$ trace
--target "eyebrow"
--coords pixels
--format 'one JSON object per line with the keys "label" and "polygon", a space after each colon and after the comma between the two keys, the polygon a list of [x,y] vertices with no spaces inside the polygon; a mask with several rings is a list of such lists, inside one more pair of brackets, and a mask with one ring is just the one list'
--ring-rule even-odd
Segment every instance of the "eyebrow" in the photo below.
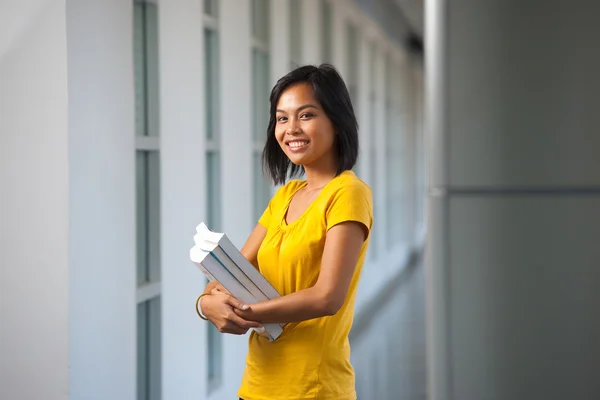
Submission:
{"label": "eyebrow", "polygon": [[[297,112],[299,112],[303,110],[309,108],[313,108],[318,109],[320,108],[315,105],[311,104],[307,104],[302,106],[297,109]],[[286,111],[279,109],[277,109],[276,112],[280,112],[285,113]]]}

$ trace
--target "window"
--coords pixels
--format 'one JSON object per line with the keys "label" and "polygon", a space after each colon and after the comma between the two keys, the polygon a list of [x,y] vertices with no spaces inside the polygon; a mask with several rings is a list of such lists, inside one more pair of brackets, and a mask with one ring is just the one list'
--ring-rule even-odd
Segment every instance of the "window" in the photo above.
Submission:
{"label": "window", "polygon": [[323,62],[328,63],[333,63],[332,24],[332,14],[331,5],[329,0],[321,0],[321,13],[322,17],[321,21],[322,25],[322,58]]}
{"label": "window", "polygon": [[386,122],[386,185],[387,189],[386,210],[387,219],[386,245],[390,247],[402,240],[403,228],[402,212],[406,209],[407,205],[402,195],[402,191],[405,173],[403,166],[404,155],[402,142],[404,134],[402,130],[402,125],[399,120],[400,116],[399,104],[397,97],[399,92],[398,81],[398,70],[391,58],[387,56],[385,66],[386,96],[385,104]]}
{"label": "window", "polygon": [[214,17],[218,17],[218,0],[204,0],[204,14],[208,16]]}
{"label": "window", "polygon": [[[370,139],[368,144],[369,158],[369,174],[368,181],[372,191],[374,203],[376,203],[378,195],[377,180],[378,171],[377,162],[377,126],[376,122],[377,104],[377,98],[375,64],[376,53],[374,44],[368,45],[369,51],[369,109],[370,119],[369,133]],[[369,256],[372,260],[377,258],[378,254],[378,236],[377,229],[373,229],[371,235],[371,239],[369,247]]]}
{"label": "window", "polygon": [[358,97],[358,67],[359,63],[358,42],[358,36],[357,27],[350,23],[347,26],[347,61],[348,69],[347,84],[353,105],[356,111],[356,105]]}
{"label": "window", "polygon": [[134,19],[133,23],[135,106],[136,172],[136,262],[137,288],[136,292],[137,308],[137,400],[159,400],[161,396],[161,341],[160,337],[161,323],[160,297],[161,291],[160,274],[160,158],[158,100],[158,25],[156,4],[149,1],[135,0],[134,5]]}
{"label": "window", "polygon": [[253,153],[252,157],[253,167],[253,180],[254,184],[253,193],[253,203],[254,223],[256,223],[264,211],[269,202],[272,186],[270,182],[264,175],[262,170],[261,155],[266,139],[269,115],[270,73],[270,54],[269,37],[270,33],[269,16],[269,0],[252,0],[252,72],[253,112]]}
{"label": "window", "polygon": [[290,0],[290,39],[290,47],[291,69],[294,69],[302,65],[302,44],[301,39],[303,34],[302,25],[302,19],[301,0]]}
{"label": "window", "polygon": [[[204,56],[205,64],[204,85],[205,89],[204,96],[205,109],[206,169],[206,186],[207,200],[206,219],[210,230],[221,231],[221,196],[220,141],[219,72],[218,4],[217,0],[204,0]],[[207,367],[208,389],[209,393],[220,386],[222,382],[223,350],[222,335],[213,325],[209,323],[207,339]]]}
{"label": "window", "polygon": [[[346,51],[347,58],[346,62],[348,67],[348,75],[346,78],[346,82],[355,113],[358,111],[358,69],[359,63],[358,40],[358,34],[356,26],[351,23],[348,23],[347,28],[347,53]],[[358,175],[360,175],[358,162],[354,168],[354,172]]]}

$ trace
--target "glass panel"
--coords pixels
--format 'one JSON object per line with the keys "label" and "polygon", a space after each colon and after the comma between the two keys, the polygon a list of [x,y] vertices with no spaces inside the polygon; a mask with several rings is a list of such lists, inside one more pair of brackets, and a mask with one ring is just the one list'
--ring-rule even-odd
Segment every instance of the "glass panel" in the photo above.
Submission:
{"label": "glass panel", "polygon": [[[213,230],[220,231],[220,227],[221,211],[220,207],[221,203],[220,186],[220,158],[218,152],[210,151],[207,154],[207,222],[209,229]],[[208,328],[207,350],[208,354],[208,373],[209,391],[220,385],[222,373],[222,345],[223,347],[221,333],[211,324]]]}
{"label": "glass panel", "polygon": [[147,209],[148,213],[147,218],[147,225],[148,229],[147,233],[148,263],[148,278],[151,282],[160,281],[160,159],[158,151],[147,152],[147,169],[148,173],[147,182]]}
{"label": "glass panel", "polygon": [[218,1],[216,0],[204,0],[204,13],[211,16],[216,17],[218,16]]}
{"label": "glass panel", "polygon": [[322,16],[322,33],[323,37],[322,46],[322,56],[323,62],[328,63],[332,63],[332,24],[332,16],[331,7],[328,0],[321,0]]}
{"label": "glass panel", "polygon": [[291,69],[293,69],[301,65],[302,55],[301,43],[302,31],[302,25],[301,20],[302,16],[301,11],[301,0],[290,0],[290,45]]}
{"label": "glass panel", "polygon": [[134,19],[133,40],[134,62],[134,76],[135,98],[135,132],[137,136],[142,136],[146,135],[146,100],[147,96],[146,91],[146,74],[145,35],[145,8],[143,3],[135,2],[133,11]]}
{"label": "glass panel", "polygon": [[212,389],[220,385],[222,373],[223,351],[222,334],[211,324],[208,325],[208,339],[207,343],[208,349],[208,373],[209,389]]}
{"label": "glass panel", "polygon": [[205,44],[205,83],[206,131],[207,139],[212,139],[218,137],[219,104],[218,87],[218,41],[217,32],[206,28],[204,32]]}
{"label": "glass panel", "polygon": [[161,400],[161,395],[161,303],[160,296],[137,305],[137,400]]}
{"label": "glass panel", "polygon": [[147,135],[152,136],[159,136],[159,73],[158,40],[158,12],[156,4],[149,2],[145,3],[146,11],[146,77],[147,81],[146,85],[147,97],[146,105],[147,109]]}
{"label": "glass panel", "polygon": [[162,362],[161,355],[161,297],[157,297],[147,302],[149,303],[149,324],[148,328],[149,338],[148,342],[149,366],[149,400],[161,400],[161,366]]}
{"label": "glass panel", "polygon": [[[369,184],[372,190],[374,203],[376,203],[379,195],[376,181],[377,175],[377,151],[375,137],[377,134],[376,116],[377,106],[377,95],[375,85],[375,52],[374,48],[371,44],[369,47],[369,79],[370,97],[369,110],[370,118],[369,120],[370,124],[369,128],[372,138],[369,143],[370,159],[370,171]],[[369,249],[369,255],[372,259],[376,259],[378,256],[377,245],[378,239],[377,228],[373,229]]]}
{"label": "glass panel", "polygon": [[254,152],[253,157],[253,168],[254,190],[254,222],[257,223],[259,218],[261,217],[269,202],[271,195],[271,185],[268,179],[264,175],[262,171],[261,152]]}
{"label": "glass panel", "polygon": [[348,88],[354,108],[356,109],[358,85],[358,64],[359,60],[358,55],[358,44],[357,31],[355,26],[351,24],[347,24],[347,53],[348,73],[347,82]]}
{"label": "glass panel", "polygon": [[404,172],[402,167],[402,163],[404,158],[402,142],[403,134],[400,122],[400,117],[395,100],[396,83],[394,77],[394,65],[391,58],[387,56],[385,66],[386,94],[386,116],[385,120],[386,124],[386,178],[388,191],[386,202],[387,214],[386,245],[390,246],[402,240],[402,213],[406,207],[402,194],[403,176]]}
{"label": "glass panel", "polygon": [[213,230],[220,231],[221,217],[221,206],[220,183],[220,158],[218,152],[210,151],[207,154],[207,222],[209,229]]}
{"label": "glass panel", "polygon": [[[348,74],[346,82],[354,111],[356,113],[358,109],[358,66],[359,62],[358,53],[358,49],[357,28],[352,24],[348,23],[347,26],[347,53]],[[359,167],[358,163],[353,169],[356,175],[360,175]]]}
{"label": "glass panel", "polygon": [[[377,178],[377,151],[375,145],[375,141],[371,139],[370,148],[370,170],[369,185],[372,191],[373,196],[374,208],[377,201],[378,194],[376,178]],[[369,256],[373,259],[377,259],[377,239],[378,241],[377,227],[371,231],[371,238],[369,246]],[[378,213],[375,209],[373,213]],[[372,121],[375,118],[371,118]],[[374,124],[372,122],[372,127]]]}
{"label": "glass panel", "polygon": [[137,279],[138,285],[147,282],[160,280],[160,184],[159,180],[160,174],[159,156],[158,152],[136,151],[136,213],[137,259]]}
{"label": "glass panel", "polygon": [[254,38],[263,43],[268,44],[269,42],[269,21],[270,23],[268,0],[252,0],[252,30]]}
{"label": "glass panel", "polygon": [[147,350],[148,348],[148,332],[147,328],[148,324],[148,306],[147,302],[137,304],[137,400],[146,400],[148,397],[149,355]]}
{"label": "glass panel", "polygon": [[386,201],[387,213],[387,221],[386,244],[389,246],[401,240],[402,226],[401,227],[402,220],[401,215],[406,206],[402,196],[402,185],[403,181],[402,160],[403,158],[401,144],[401,131],[397,130],[391,130],[389,136],[386,148],[387,180],[387,188],[388,192]]}
{"label": "glass panel", "polygon": [[137,257],[136,261],[137,267],[137,283],[140,284],[148,281],[149,277],[148,268],[148,244],[146,234],[148,230],[148,215],[146,198],[147,188],[147,180],[148,172],[146,158],[146,152],[138,151],[136,153],[136,237]]}
{"label": "glass panel", "polygon": [[255,49],[253,52],[253,91],[254,95],[253,108],[253,138],[258,142],[262,144],[266,139],[269,116],[269,97],[270,93],[269,76],[269,56]]}
{"label": "glass panel", "polygon": [[134,59],[134,84],[135,88],[136,136],[158,136],[158,116],[158,32],[157,7],[154,3],[134,2],[134,29],[133,33]]}

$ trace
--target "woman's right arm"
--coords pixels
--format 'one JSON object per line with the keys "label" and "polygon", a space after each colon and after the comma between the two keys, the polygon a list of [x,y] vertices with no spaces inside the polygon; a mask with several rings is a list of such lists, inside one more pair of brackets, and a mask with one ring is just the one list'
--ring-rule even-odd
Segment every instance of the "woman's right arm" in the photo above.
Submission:
{"label": "woman's right arm", "polygon": [[261,225],[257,224],[250,235],[245,244],[240,251],[244,257],[254,265],[258,270],[258,264],[257,259],[258,251],[267,233],[267,229]]}

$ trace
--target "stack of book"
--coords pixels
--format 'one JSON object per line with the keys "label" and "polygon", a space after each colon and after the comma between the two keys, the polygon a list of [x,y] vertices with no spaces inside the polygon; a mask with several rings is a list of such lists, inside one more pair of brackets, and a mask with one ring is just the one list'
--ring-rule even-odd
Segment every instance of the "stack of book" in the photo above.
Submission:
{"label": "stack of book", "polygon": [[[217,281],[238,300],[249,305],[279,297],[280,295],[261,273],[245,258],[224,233],[211,232],[203,222],[197,226],[194,238],[195,245],[190,250],[190,260],[197,265],[209,281]],[[283,331],[281,324],[265,324],[264,327],[270,341],[276,340]]]}

